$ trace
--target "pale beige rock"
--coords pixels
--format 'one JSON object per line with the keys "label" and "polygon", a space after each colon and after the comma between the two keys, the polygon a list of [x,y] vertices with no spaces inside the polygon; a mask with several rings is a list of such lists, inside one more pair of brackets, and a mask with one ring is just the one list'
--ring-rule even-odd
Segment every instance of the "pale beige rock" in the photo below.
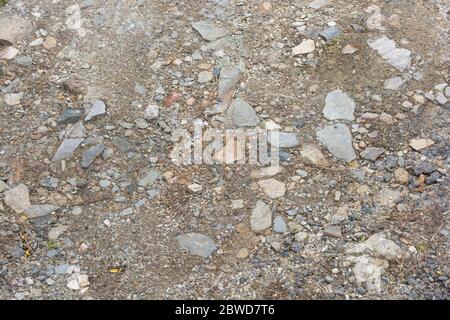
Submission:
{"label": "pale beige rock", "polygon": [[241,248],[238,252],[236,256],[239,259],[244,259],[248,257],[249,256],[249,252],[247,248]]}
{"label": "pale beige rock", "polygon": [[311,53],[315,51],[315,45],[314,40],[308,39],[301,41],[301,44],[293,48],[292,53],[294,56],[306,54]]}
{"label": "pale beige rock", "polygon": [[409,144],[414,150],[419,151],[423,149],[427,148],[431,146],[436,143],[432,139],[424,138],[415,138],[410,140],[410,144]]}
{"label": "pale beige rock", "polygon": [[51,49],[57,46],[57,42],[55,38],[51,36],[48,36],[43,43],[44,48],[49,49]]}
{"label": "pale beige rock", "polygon": [[397,182],[401,184],[407,184],[409,180],[409,172],[402,168],[399,168],[395,170],[394,175]]}
{"label": "pale beige rock", "polygon": [[259,186],[263,189],[264,193],[272,199],[283,197],[286,191],[286,187],[285,184],[275,179],[270,178],[272,179],[263,180],[258,182]]}
{"label": "pale beige rock", "polygon": [[29,190],[27,186],[23,184],[21,184],[5,192],[5,204],[17,213],[22,213],[31,206],[29,195]]}
{"label": "pale beige rock", "polygon": [[342,51],[342,54],[347,55],[355,53],[359,51],[359,50],[360,49],[355,46],[351,44],[349,44],[345,46]]}
{"label": "pale beige rock", "polygon": [[328,162],[320,150],[320,149],[313,145],[304,145],[300,153],[304,160],[308,163],[310,163],[314,165],[323,166],[327,166]]}

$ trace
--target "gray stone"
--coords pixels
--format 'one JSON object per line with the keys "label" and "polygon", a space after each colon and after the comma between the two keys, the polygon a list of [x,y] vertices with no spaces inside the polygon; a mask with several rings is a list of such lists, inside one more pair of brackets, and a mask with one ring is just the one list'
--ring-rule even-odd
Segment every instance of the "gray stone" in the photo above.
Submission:
{"label": "gray stone", "polygon": [[33,29],[32,24],[27,20],[17,15],[2,17],[0,19],[0,39],[8,41],[12,43],[16,43],[22,40],[27,35],[32,33]]}
{"label": "gray stone", "polygon": [[203,71],[198,74],[198,80],[196,80],[200,83],[206,83],[210,82],[213,78],[213,74],[209,71]]}
{"label": "gray stone", "polygon": [[147,92],[146,87],[138,83],[136,83],[135,86],[134,91],[140,95],[145,96]]}
{"label": "gray stone", "polygon": [[99,184],[101,188],[106,188],[110,187],[111,183],[109,180],[103,180],[105,179],[101,180],[100,180]]}
{"label": "gray stone", "polygon": [[150,120],[157,119],[159,115],[159,106],[157,105],[151,105],[147,106],[144,114],[144,118],[147,120]]}
{"label": "gray stone", "polygon": [[226,30],[222,28],[216,26],[215,24],[206,22],[207,21],[200,21],[191,24],[192,26],[205,40],[210,41],[215,41],[226,36],[227,34]]}
{"label": "gray stone", "polygon": [[30,67],[33,63],[33,61],[31,57],[27,56],[20,56],[16,58],[15,58],[14,62],[19,65],[26,67]]}
{"label": "gray stone", "polygon": [[98,144],[84,151],[82,157],[82,164],[81,164],[83,168],[88,168],[95,160],[100,154],[102,154],[105,149],[105,145],[101,144]]}
{"label": "gray stone", "polygon": [[97,100],[94,104],[85,118],[84,121],[90,121],[106,113],[106,106],[103,101],[99,100]]}
{"label": "gray stone", "polygon": [[74,153],[75,151],[84,140],[83,138],[79,138],[75,139],[64,139],[64,140],[56,152],[52,160],[53,161],[58,161],[71,157]]}
{"label": "gray stone", "polygon": [[368,45],[379,53],[381,57],[398,70],[403,71],[411,66],[411,51],[406,49],[401,48],[397,48],[395,41],[390,39],[384,35],[377,39],[367,41]]}
{"label": "gray stone", "polygon": [[319,9],[329,4],[330,0],[314,0],[307,6],[310,8],[315,9]]}
{"label": "gray stone", "polygon": [[277,147],[278,148],[290,148],[297,147],[299,144],[299,139],[297,135],[298,134],[287,132],[274,132],[272,131],[268,133],[269,139],[268,139],[270,144]]}
{"label": "gray stone", "polygon": [[248,103],[241,99],[235,99],[231,104],[230,108],[228,112],[232,119],[234,124],[239,127],[254,127],[259,123],[259,119],[255,111]]}
{"label": "gray stone", "polygon": [[141,129],[146,129],[148,128],[148,124],[146,120],[143,118],[137,118],[136,120],[135,118],[135,123],[138,128]]}
{"label": "gray stone", "polygon": [[345,161],[350,162],[356,158],[356,155],[352,143],[352,136],[350,131],[346,125],[342,124],[337,124],[328,126],[321,130],[317,132],[317,137],[337,159]]}
{"label": "gray stone", "polygon": [[220,72],[218,89],[217,104],[212,108],[206,109],[204,113],[208,116],[219,114],[225,112],[230,105],[235,91],[235,87],[237,83],[241,77],[242,72],[238,67],[232,66],[227,66],[222,68],[221,68]]}
{"label": "gray stone", "polygon": [[69,108],[64,111],[63,111],[58,120],[58,124],[64,125],[77,123],[84,115],[84,109],[79,109]]}
{"label": "gray stone", "polygon": [[196,233],[189,233],[183,235],[177,236],[176,239],[179,243],[179,246],[183,249],[188,251],[191,255],[201,256],[200,257],[206,258],[210,257],[213,252],[217,250],[217,248],[212,239],[208,236],[202,234]]}
{"label": "gray stone", "polygon": [[444,94],[442,93],[438,93],[435,98],[436,102],[440,104],[441,105],[445,105],[448,101],[448,100]]}
{"label": "gray stone", "polygon": [[277,216],[274,220],[273,227],[274,232],[279,233],[285,233],[288,231],[287,228],[286,224],[284,220],[281,216]]}
{"label": "gray stone", "polygon": [[158,170],[154,169],[150,169],[146,175],[140,181],[139,179],[138,185],[142,187],[147,187],[151,186],[154,182],[162,177],[161,172]]}
{"label": "gray stone", "polygon": [[331,92],[327,94],[325,101],[325,107],[323,110],[324,117],[329,120],[344,120],[353,121],[354,119],[355,102],[345,93],[338,89]]}
{"label": "gray stone", "polygon": [[3,193],[5,197],[4,201],[7,206],[17,213],[21,213],[31,206],[29,195],[29,190],[27,186],[23,184],[21,184]]}
{"label": "gray stone", "polygon": [[405,82],[401,77],[397,76],[386,80],[384,82],[384,88],[390,90],[398,90],[403,86]]}
{"label": "gray stone", "polygon": [[41,217],[46,216],[59,209],[59,207],[57,206],[52,205],[48,204],[44,204],[42,205],[33,205],[26,209],[25,212],[28,218],[32,219]]}
{"label": "gray stone", "polygon": [[372,161],[376,161],[385,151],[385,149],[383,148],[374,147],[370,147],[366,149],[360,154],[363,159]]}
{"label": "gray stone", "polygon": [[56,274],[63,274],[67,273],[67,272],[69,268],[69,264],[61,264],[56,266],[55,266],[54,270]]}
{"label": "gray stone", "polygon": [[86,137],[86,129],[82,122],[77,123],[77,124],[70,126],[67,127],[65,135],[65,138],[71,139],[84,138]]}
{"label": "gray stone", "polygon": [[435,165],[431,163],[427,162],[420,162],[414,166],[414,175],[418,176],[422,174],[430,174],[435,171],[439,168]]}
{"label": "gray stone", "polygon": [[324,234],[327,236],[337,238],[341,238],[342,236],[341,228],[339,226],[333,225],[326,225],[324,229]]}
{"label": "gray stone", "polygon": [[255,207],[252,212],[250,220],[251,228],[251,230],[255,232],[259,232],[271,227],[272,223],[272,212],[270,208],[263,202],[259,200],[258,201]]}
{"label": "gray stone", "polygon": [[133,146],[129,143],[127,139],[119,137],[120,138],[115,138],[112,142],[112,143],[120,152],[125,153],[126,153],[132,150],[133,148]]}
{"label": "gray stone", "polygon": [[41,186],[50,189],[55,189],[58,187],[59,183],[59,179],[50,176],[46,176],[41,179],[39,183]]}
{"label": "gray stone", "polygon": [[340,29],[334,26],[330,26],[332,27],[329,27],[320,32],[320,34],[319,34],[325,41],[329,41],[341,35],[341,33]]}

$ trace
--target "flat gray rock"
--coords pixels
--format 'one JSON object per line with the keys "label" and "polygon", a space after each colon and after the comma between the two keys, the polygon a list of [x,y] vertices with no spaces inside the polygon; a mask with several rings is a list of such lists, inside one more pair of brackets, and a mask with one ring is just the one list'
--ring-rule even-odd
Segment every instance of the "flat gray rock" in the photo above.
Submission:
{"label": "flat gray rock", "polygon": [[345,93],[338,89],[331,92],[327,94],[325,101],[325,107],[323,110],[323,114],[326,119],[331,120],[341,120],[354,121],[354,115],[353,115],[356,105],[352,98],[351,98]]}
{"label": "flat gray rock", "polygon": [[275,132],[271,131],[268,135],[269,140],[270,144],[277,147],[278,148],[291,148],[299,146],[299,139],[297,135],[298,134],[287,132]]}
{"label": "flat gray rock", "polygon": [[346,125],[342,124],[335,124],[326,127],[323,129],[317,132],[317,136],[321,143],[325,145],[327,148],[337,159],[349,162],[355,159],[356,155],[352,143],[352,136],[350,131]]}
{"label": "flat gray rock", "polygon": [[251,228],[251,230],[255,232],[259,232],[271,227],[272,223],[272,212],[270,208],[263,202],[259,200],[258,201],[255,207],[252,212],[250,220]]}
{"label": "flat gray rock", "polygon": [[94,104],[89,112],[85,118],[84,121],[90,121],[95,118],[105,114],[106,112],[106,106],[103,101],[99,100],[97,100]]}
{"label": "flat gray rock", "polygon": [[5,204],[17,213],[21,213],[31,206],[29,195],[29,190],[27,186],[23,184],[21,184],[9,190],[4,193],[5,198],[4,199]]}
{"label": "flat gray rock", "polygon": [[331,237],[338,238],[342,237],[341,229],[339,226],[331,225],[326,225],[324,229],[324,234],[327,236]]}
{"label": "flat gray rock", "polygon": [[397,48],[395,41],[390,39],[383,35],[382,37],[375,39],[366,41],[372,49],[376,50],[381,57],[398,70],[403,71],[411,66],[411,51],[407,49]]}
{"label": "flat gray rock", "polygon": [[335,26],[331,26],[321,31],[319,35],[326,41],[329,41],[341,35],[341,33],[340,29]]}
{"label": "flat gray rock", "polygon": [[307,6],[310,8],[315,9],[319,9],[323,7],[324,6],[329,4],[330,0],[314,0]]}
{"label": "flat gray rock", "polygon": [[206,258],[210,257],[213,252],[217,250],[217,248],[213,240],[208,236],[202,234],[196,233],[189,233],[187,234],[181,235],[176,238],[181,248],[189,251],[190,254]]}
{"label": "flat gray rock", "polygon": [[79,138],[75,139],[65,139],[60,146],[56,152],[52,160],[53,161],[58,161],[71,157],[74,153],[75,151],[84,140],[83,138]]}
{"label": "flat gray rock", "polygon": [[248,103],[241,99],[235,99],[231,104],[229,111],[229,115],[230,115],[234,124],[239,127],[254,127],[259,123],[259,119],[255,111]]}
{"label": "flat gray rock", "polygon": [[84,151],[82,157],[82,164],[81,164],[83,168],[88,168],[95,160],[105,149],[105,145],[101,144],[98,144]]}
{"label": "flat gray rock", "polygon": [[32,219],[42,217],[50,214],[55,211],[59,209],[59,207],[57,206],[52,205],[48,204],[45,204],[41,205],[33,205],[26,209],[25,212],[28,218]]}
{"label": "flat gray rock", "polygon": [[359,155],[363,158],[363,159],[372,161],[376,161],[385,151],[385,149],[383,148],[374,147],[370,147],[366,149]]}
{"label": "flat gray rock", "polygon": [[198,21],[200,22],[195,22],[191,24],[192,26],[205,40],[210,41],[215,41],[222,38],[226,36],[227,34],[226,30],[222,28],[215,25],[215,24],[204,21]]}
{"label": "flat gray rock", "polygon": [[274,232],[279,233],[286,233],[288,230],[286,224],[284,220],[281,216],[277,216],[274,220],[273,227]]}
{"label": "flat gray rock", "polygon": [[58,124],[64,125],[77,123],[84,115],[84,110],[82,109],[68,108],[62,112],[58,120]]}

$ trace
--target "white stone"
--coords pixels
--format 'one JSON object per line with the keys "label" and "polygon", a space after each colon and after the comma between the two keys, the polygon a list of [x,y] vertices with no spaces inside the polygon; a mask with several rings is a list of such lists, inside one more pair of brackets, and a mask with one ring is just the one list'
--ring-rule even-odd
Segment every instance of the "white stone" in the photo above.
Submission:
{"label": "white stone", "polygon": [[377,39],[369,40],[367,42],[370,47],[375,50],[381,55],[383,59],[387,60],[390,64],[399,70],[403,71],[411,66],[411,51],[407,49],[397,48],[394,40],[392,40],[385,36],[383,36]]}
{"label": "white stone", "polygon": [[310,39],[305,39],[307,40],[304,40],[297,46],[293,48],[292,53],[294,56],[306,54],[311,53],[315,51],[315,45],[314,40]]}

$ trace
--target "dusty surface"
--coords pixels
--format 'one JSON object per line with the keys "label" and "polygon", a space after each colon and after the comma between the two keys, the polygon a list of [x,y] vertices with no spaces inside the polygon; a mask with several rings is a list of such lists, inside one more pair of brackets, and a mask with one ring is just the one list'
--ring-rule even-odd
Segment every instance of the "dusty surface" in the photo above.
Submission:
{"label": "dusty surface", "polygon": [[[449,189],[450,113],[448,15],[450,6],[447,1],[332,1],[318,9],[309,8],[309,1],[204,0],[172,1],[140,0],[93,0],[11,1],[0,7],[0,17],[20,16],[31,25],[1,45],[19,50],[13,58],[0,60],[0,297],[6,299],[217,299],[221,298],[326,299],[447,299],[449,290]],[[238,67],[243,73],[229,93],[246,101],[256,112],[262,128],[269,119],[278,124],[282,131],[295,133],[301,143],[285,150],[280,165],[285,169],[273,176],[259,179],[250,173],[261,168],[247,164],[176,165],[170,158],[172,131],[181,128],[191,129],[195,119],[202,119],[207,127],[229,128],[226,112],[213,116],[204,113],[215,105],[221,71],[228,66]],[[107,112],[88,122],[79,121],[85,128],[84,140],[72,155],[61,161],[52,161],[70,126],[57,121],[68,107],[89,110],[96,99],[105,102]],[[356,157],[347,162],[337,159],[318,138],[317,131],[338,121],[349,128]],[[323,115],[327,93],[340,89],[355,101],[354,120],[326,120]],[[410,52],[411,64],[399,71],[367,44],[385,35]],[[7,193],[20,184],[28,186],[31,204],[51,204],[58,208],[36,219],[26,212],[16,212]],[[177,236],[193,232],[211,237],[216,247],[208,258],[192,255],[178,245]],[[250,218],[258,200],[264,202],[272,213],[269,229],[253,232]],[[199,20],[213,23],[227,33],[216,42],[208,42],[191,25]],[[356,254],[348,247],[378,237],[382,233],[388,241],[388,253],[376,247]],[[281,197],[271,197],[257,181],[272,178],[285,185]],[[82,154],[90,147],[100,144],[107,149],[87,167],[82,166]],[[328,42],[315,34],[306,34],[304,26],[320,31],[335,25],[342,33]],[[308,161],[302,152],[306,145],[314,145],[326,159],[320,163]],[[307,39],[314,40],[313,52],[293,56],[292,49]],[[153,168],[164,176],[145,186],[138,182]],[[385,80],[398,76],[405,82],[396,91],[385,88]],[[159,118],[144,120],[147,105],[159,105]],[[373,159],[363,153],[368,146],[385,149]],[[410,139],[430,139],[415,148]],[[51,187],[41,180],[51,177],[57,182]],[[202,187],[195,193],[188,187],[195,183]],[[371,240],[367,246],[386,245]]]}

